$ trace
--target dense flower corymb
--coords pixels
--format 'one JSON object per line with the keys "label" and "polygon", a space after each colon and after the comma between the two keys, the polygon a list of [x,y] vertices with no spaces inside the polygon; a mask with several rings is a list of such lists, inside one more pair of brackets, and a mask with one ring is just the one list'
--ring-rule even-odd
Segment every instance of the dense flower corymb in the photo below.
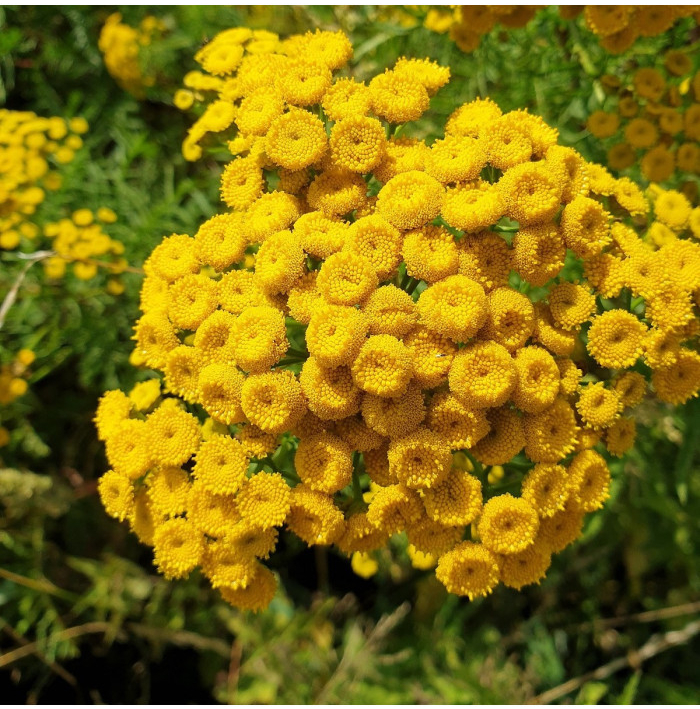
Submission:
{"label": "dense flower corymb", "polygon": [[[283,525],[308,545],[336,545],[362,576],[377,571],[376,553],[393,535],[405,534],[414,564],[435,572],[448,591],[473,598],[488,594],[501,582],[515,589],[541,580],[554,554],[580,536],[584,515],[599,508],[609,496],[610,472],[596,446],[620,456],[635,433],[621,413],[640,401],[645,378],[625,371],[642,359],[653,369],[652,384],[662,399],[678,402],[696,394],[700,381],[697,357],[686,345],[696,336],[682,307],[695,289],[695,249],[678,246],[668,254],[653,252],[623,220],[647,207],[635,184],[616,180],[557,142],[557,132],[524,110],[506,115],[488,98],[460,106],[447,121],[447,135],[430,146],[416,138],[391,137],[392,123],[418,118],[450,73],[430,61],[404,59],[366,85],[333,75],[351,56],[343,34],[319,32],[270,42],[267,53],[249,53],[251,33],[221,34],[202,54],[227,80],[198,84],[242,112],[233,160],[222,175],[222,195],[230,211],[203,226],[194,239],[178,234],[166,238],[146,262],[134,362],[164,372],[166,390],[140,408],[119,392],[106,393],[96,418],[112,467],[100,489],[108,513],[141,529],[149,518],[158,566],[173,578],[199,567],[227,601],[245,608],[263,609],[274,594],[275,576],[261,563],[271,555]],[[618,284],[646,301],[646,311],[612,306],[601,312],[602,282],[611,290],[610,263],[619,264]],[[585,275],[575,283],[564,268],[567,248]],[[614,212],[606,202],[610,186],[622,195]],[[672,304],[679,313],[671,322],[655,315]],[[511,467],[514,457],[518,469],[527,471],[520,487]]]}

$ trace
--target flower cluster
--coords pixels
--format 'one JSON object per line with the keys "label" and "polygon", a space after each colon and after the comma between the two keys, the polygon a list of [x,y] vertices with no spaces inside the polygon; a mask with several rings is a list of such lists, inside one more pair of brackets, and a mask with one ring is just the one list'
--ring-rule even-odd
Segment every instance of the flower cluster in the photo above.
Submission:
{"label": "flower cluster", "polygon": [[0,109],[0,249],[11,250],[38,237],[41,229],[32,220],[48,191],[58,190],[62,182],[58,169],[73,160],[75,153],[83,144],[81,136],[89,129],[86,121],[80,117],[68,120],[59,117],[43,118],[33,113]]}
{"label": "flower cluster", "polygon": [[612,93],[615,104],[613,110],[592,112],[587,121],[587,127],[594,136],[606,142],[608,167],[616,171],[623,171],[634,166],[639,166],[644,177],[651,182],[678,181],[697,177],[700,171],[700,72],[694,71],[690,52],[672,50],[665,55],[662,69],[648,67],[638,69],[628,82],[611,77],[604,77],[607,90]]}
{"label": "flower cluster", "polygon": [[[697,8],[693,6],[574,6],[568,5],[559,7],[561,19],[565,21],[574,21],[582,14],[584,27],[598,37],[602,47],[612,54],[619,54],[629,49],[639,37],[655,37],[668,30],[680,19],[692,16],[697,20]],[[429,29],[439,33],[448,32],[450,37],[463,52],[472,52],[479,46],[481,37],[498,27],[512,29],[524,27],[537,13],[539,6],[489,6],[463,5],[452,8],[444,7],[430,9],[425,16],[424,25]]]}
{"label": "flower cluster", "polygon": [[19,249],[27,254],[46,249],[41,258],[47,277],[56,279],[64,276],[70,262],[75,276],[82,280],[92,280],[101,265],[114,275],[107,285],[107,290],[116,296],[124,290],[118,276],[128,266],[121,255],[124,251],[123,244],[107,235],[103,227],[116,221],[116,213],[105,206],[93,213],[90,209],[82,208],[57,221],[48,221],[48,210],[42,209],[49,192],[59,190],[62,185],[61,167],[71,162],[83,144],[81,136],[88,131],[87,121],[79,117],[68,120],[59,117],[43,118],[28,112],[0,110],[0,249],[9,251]]}
{"label": "flower cluster", "polygon": [[678,239],[700,240],[700,207],[693,207],[690,201],[686,195],[675,190],[665,190],[656,185],[651,185],[647,191],[653,210],[646,233],[646,241],[656,249],[671,244]]}
{"label": "flower cluster", "polygon": [[146,89],[155,83],[155,76],[140,64],[140,53],[142,48],[148,46],[166,30],[161,20],[154,16],[145,16],[137,29],[124,23],[120,13],[113,13],[107,19],[101,31],[98,46],[103,55],[106,68],[119,85],[137,98],[144,98]]}
{"label": "flower cluster", "polygon": [[[28,349],[20,349],[11,362],[0,365],[0,421],[2,421],[2,407],[6,406],[25,394],[28,389],[28,378],[30,374],[29,369],[35,359],[35,353]],[[0,449],[10,442],[10,432],[4,426],[0,426]]]}
{"label": "flower cluster", "polygon": [[[262,562],[272,554],[283,526],[308,545],[335,545],[364,576],[376,569],[374,555],[395,535],[406,535],[414,565],[434,571],[449,592],[474,598],[488,594],[500,583],[515,588],[540,581],[555,554],[580,536],[585,515],[603,507],[612,482],[604,451],[620,457],[635,440],[634,419],[623,414],[641,401],[648,383],[637,367],[643,361],[653,370],[652,385],[661,399],[680,404],[700,388],[700,357],[692,348],[698,338],[692,300],[700,291],[700,269],[695,246],[652,251],[624,221],[647,212],[645,196],[629,179],[617,179],[558,142],[558,132],[527,111],[505,113],[487,97],[464,104],[448,118],[443,137],[430,144],[396,128],[421,117],[450,71],[428,60],[404,59],[367,83],[333,75],[351,59],[352,46],[341,33],[316,32],[286,39],[277,53],[245,55],[256,65],[255,86],[217,99],[235,115],[240,151],[222,172],[221,195],[229,210],[204,222],[194,235],[168,235],[146,261],[133,362],[161,373],[132,392],[110,391],[102,399],[95,419],[111,466],[98,485],[106,510],[154,548],[155,563],[166,576],[179,579],[198,567],[226,600],[241,608],[262,609],[275,594],[275,576]],[[231,86],[246,87],[241,48]]]}

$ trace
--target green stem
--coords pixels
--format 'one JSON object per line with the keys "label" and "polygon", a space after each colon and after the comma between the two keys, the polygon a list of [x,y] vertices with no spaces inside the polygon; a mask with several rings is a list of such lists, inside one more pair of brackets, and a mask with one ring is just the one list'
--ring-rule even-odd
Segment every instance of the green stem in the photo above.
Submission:
{"label": "green stem", "polygon": [[479,475],[483,475],[483,467],[481,463],[471,454],[465,450],[464,452],[467,457],[470,461],[474,467],[474,471]]}

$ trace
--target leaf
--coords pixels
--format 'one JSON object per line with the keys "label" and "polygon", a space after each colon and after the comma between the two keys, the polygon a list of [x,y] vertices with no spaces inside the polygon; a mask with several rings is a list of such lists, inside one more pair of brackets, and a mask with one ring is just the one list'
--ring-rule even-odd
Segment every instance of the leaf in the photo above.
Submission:
{"label": "leaf", "polygon": [[575,704],[593,705],[598,704],[605,694],[608,692],[609,688],[605,683],[599,682],[588,682],[582,686],[576,698]]}

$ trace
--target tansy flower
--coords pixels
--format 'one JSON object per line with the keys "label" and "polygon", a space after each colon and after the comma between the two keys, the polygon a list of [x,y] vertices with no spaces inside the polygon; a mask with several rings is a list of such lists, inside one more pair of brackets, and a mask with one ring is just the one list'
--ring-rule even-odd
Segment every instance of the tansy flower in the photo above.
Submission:
{"label": "tansy flower", "polygon": [[233,358],[240,368],[248,372],[257,373],[264,372],[281,359],[288,348],[284,316],[281,312],[270,306],[253,306],[243,310],[236,320],[231,334],[232,341]]}
{"label": "tansy flower", "polygon": [[484,506],[479,519],[479,535],[484,546],[498,554],[516,554],[534,543],[539,525],[537,513],[526,500],[506,494],[492,497]]}
{"label": "tansy flower", "polygon": [[135,419],[131,420],[127,419],[119,422],[109,433],[106,443],[107,460],[116,472],[124,475],[133,480],[138,479],[147,472],[151,465],[152,456],[147,443],[147,427],[144,421]]}
{"label": "tansy flower", "polygon": [[481,483],[478,478],[464,471],[453,468],[442,482],[421,492],[427,514],[433,520],[446,525],[467,525],[474,521],[482,511],[482,492]]}
{"label": "tansy flower", "polygon": [[583,373],[572,360],[560,358],[555,361],[560,374],[559,390],[561,394],[567,397],[572,396],[577,390]]}
{"label": "tansy flower", "polygon": [[369,259],[352,251],[346,251],[330,256],[326,259],[320,271],[317,281],[317,287],[327,301],[336,305],[352,306],[360,303],[368,298],[371,292],[376,289],[378,281],[376,270]]}
{"label": "tansy flower", "polygon": [[236,507],[242,518],[252,526],[265,530],[282,525],[290,511],[291,501],[291,490],[280,474],[260,472],[244,482],[236,498]]}
{"label": "tansy flower", "polygon": [[686,226],[691,214],[692,206],[686,197],[681,193],[674,190],[665,190],[655,199],[654,208],[657,219],[668,226],[675,231],[680,231]]}
{"label": "tansy flower", "polygon": [[644,98],[650,99],[652,101],[658,101],[661,97],[666,87],[664,77],[658,70],[651,68],[641,68],[634,75],[633,81],[636,94]]}
{"label": "tansy flower", "polygon": [[340,167],[359,173],[367,173],[377,166],[384,156],[386,141],[386,136],[382,124],[376,119],[363,116],[353,116],[341,120],[332,127],[330,138],[330,147],[332,160]]}
{"label": "tansy flower", "polygon": [[388,279],[395,271],[401,260],[401,250],[403,238],[401,232],[379,215],[375,214],[357,219],[347,231],[343,250],[361,255],[370,261],[380,281]]}
{"label": "tansy flower", "polygon": [[189,521],[182,518],[173,518],[157,526],[154,533],[154,562],[160,571],[168,578],[184,578],[200,563],[204,549],[204,539],[202,535]]}
{"label": "tansy flower", "polygon": [[560,231],[555,224],[542,224],[519,229],[513,238],[512,261],[512,266],[523,278],[534,286],[543,286],[550,280],[558,275],[563,266],[566,253],[566,247]]}
{"label": "tansy flower", "polygon": [[175,328],[195,331],[201,324],[217,307],[217,294],[216,283],[204,274],[188,274],[170,286],[168,294],[169,304],[168,315]]}
{"label": "tansy flower", "polygon": [[370,428],[381,435],[396,438],[409,434],[421,424],[425,416],[425,409],[423,392],[417,383],[411,382],[404,394],[398,397],[384,397],[371,394],[365,394],[362,399],[362,415],[364,420]]}
{"label": "tansy flower", "polygon": [[620,123],[619,116],[614,113],[608,113],[601,110],[593,112],[588,118],[586,124],[587,129],[597,138],[607,138],[612,136],[617,132]]}
{"label": "tansy flower", "polygon": [[236,114],[235,121],[241,134],[264,136],[269,129],[272,121],[282,114],[284,110],[284,101],[281,95],[274,87],[262,86],[242,99],[239,109]]}
{"label": "tansy flower", "polygon": [[187,401],[194,403],[199,399],[199,374],[205,363],[203,359],[201,351],[194,347],[182,345],[172,350],[168,355],[164,369],[165,381],[168,390],[180,396]]}
{"label": "tansy flower", "polygon": [[374,170],[374,176],[382,182],[387,182],[392,178],[401,173],[411,171],[423,171],[429,150],[425,143],[414,138],[392,137],[387,142],[385,148],[385,154],[381,162]]}
{"label": "tansy flower", "polygon": [[556,463],[561,460],[574,450],[577,440],[578,428],[573,410],[566,400],[560,397],[555,400],[553,404],[539,413],[529,414],[523,417],[523,426],[525,442],[525,453],[530,460],[539,463]]}
{"label": "tansy flower", "polygon": [[249,421],[268,433],[277,434],[287,430],[299,420],[305,411],[306,406],[304,396],[299,383],[292,372],[288,370],[277,370],[270,372],[251,375],[246,378],[241,391],[241,406]]}
{"label": "tansy flower", "polygon": [[429,404],[427,427],[444,438],[453,450],[458,449],[471,448],[489,432],[489,426],[483,410],[466,408],[453,394],[446,392],[437,392]]}
{"label": "tansy flower", "polygon": [[609,223],[611,216],[598,202],[588,197],[578,196],[564,208],[561,218],[561,232],[566,246],[581,258],[589,258],[598,254],[610,242]]}
{"label": "tansy flower", "polygon": [[196,456],[196,463],[193,470],[194,478],[199,480],[202,486],[214,494],[233,494],[238,490],[245,479],[248,468],[248,458],[244,449],[240,442],[228,436],[217,435],[202,443]]}
{"label": "tansy flower", "polygon": [[456,274],[459,266],[458,248],[453,236],[443,227],[431,225],[427,225],[421,228],[410,231],[404,235],[401,252],[405,263],[407,273],[414,278],[431,283]]}
{"label": "tansy flower", "polygon": [[191,482],[188,474],[180,468],[174,467],[164,467],[156,470],[148,476],[147,483],[148,495],[154,512],[163,516],[172,516],[181,515],[186,512]]}
{"label": "tansy flower", "polygon": [[194,348],[200,353],[203,364],[218,362],[222,363],[232,360],[235,347],[236,325],[236,317],[228,312],[216,310],[198,328],[194,337]]}
{"label": "tansy flower", "polygon": [[465,183],[448,189],[445,194],[441,212],[443,218],[453,227],[469,232],[479,231],[493,225],[504,215],[506,207],[499,184],[491,186],[489,183],[476,181],[475,183]]}
{"label": "tansy flower", "polygon": [[273,573],[261,564],[256,564],[254,573],[250,576],[247,586],[237,588],[223,587],[219,589],[223,600],[238,608],[258,612],[268,607],[277,590],[277,582]]}
{"label": "tansy flower", "polygon": [[99,439],[105,441],[119,428],[119,424],[129,418],[133,404],[129,397],[121,391],[117,390],[113,390],[105,393],[100,399],[94,419],[97,429]]}
{"label": "tansy flower", "polygon": [[378,212],[388,221],[399,229],[414,229],[422,226],[437,216],[442,205],[444,190],[441,184],[428,174],[416,171],[408,171],[391,178],[384,186],[379,193],[377,205]]}
{"label": "tansy flower", "polygon": [[537,542],[553,553],[561,551],[581,536],[584,515],[583,511],[574,500],[570,499],[565,505],[564,509],[555,513],[552,517],[541,519]]}
{"label": "tansy flower", "polygon": [[262,242],[271,235],[286,229],[293,223],[300,214],[299,202],[295,197],[284,192],[277,191],[264,194],[253,203],[248,209],[245,216],[245,228],[250,242]]}
{"label": "tansy flower", "polygon": [[514,363],[507,350],[500,344],[493,342],[474,342],[459,350],[449,371],[449,383],[452,394],[468,408],[474,409],[500,406],[506,402],[517,383],[517,371]]}
{"label": "tansy flower", "polygon": [[325,304],[324,300],[316,286],[318,271],[310,271],[302,275],[287,292],[287,306],[289,310],[289,316],[295,320],[303,324],[308,324],[315,310]]}
{"label": "tansy flower", "polygon": [[362,418],[356,415],[334,422],[333,431],[350,445],[351,449],[364,453],[368,451],[375,450],[381,447],[384,439],[380,434],[369,428]]}
{"label": "tansy flower", "polygon": [[236,158],[227,165],[222,174],[221,181],[221,198],[231,209],[244,210],[262,195],[264,184],[263,172],[256,157]]}
{"label": "tansy flower", "polygon": [[318,361],[320,365],[328,368],[351,364],[355,359],[365,341],[369,328],[369,322],[360,310],[346,306],[326,305],[320,307],[313,313],[306,334],[306,343],[309,351]]}
{"label": "tansy flower", "polygon": [[517,383],[512,395],[513,403],[521,410],[528,413],[536,413],[546,408],[553,403],[559,392],[560,376],[558,367],[553,357],[544,349],[532,346],[520,349],[516,354],[514,362],[517,373]]}
{"label": "tansy flower", "polygon": [[120,473],[110,470],[100,477],[98,484],[98,492],[102,503],[107,513],[120,521],[124,521],[131,513],[134,503],[134,490],[133,485],[130,479],[126,474]]}
{"label": "tansy flower", "polygon": [[185,464],[196,452],[199,447],[201,439],[201,434],[199,422],[194,416],[181,409],[176,399],[167,399],[152,413],[147,417],[145,428],[145,434],[146,445],[152,459],[157,461],[161,465],[178,467]]}
{"label": "tansy flower", "polygon": [[368,393],[386,397],[393,397],[402,395],[405,391],[412,376],[413,370],[413,365],[410,353],[406,346],[398,339],[389,335],[372,335],[362,346],[352,366],[352,376],[357,386]]}
{"label": "tansy flower", "polygon": [[489,433],[483,438],[471,449],[471,453],[482,463],[486,465],[502,465],[508,462],[524,448],[526,442],[520,417],[513,411],[505,407],[487,411],[487,421],[490,427]]}
{"label": "tansy flower", "polygon": [[632,146],[625,142],[621,142],[611,146],[607,152],[607,163],[611,169],[619,171],[625,170],[635,164],[636,160],[636,155]]}
{"label": "tansy flower", "polygon": [[463,542],[447,553],[440,557],[436,571],[436,576],[450,593],[463,596],[468,596],[470,600],[480,597],[489,595],[498,583],[499,579],[499,566],[496,556],[483,545],[468,542]]}
{"label": "tansy flower", "polygon": [[320,212],[308,212],[298,218],[294,225],[294,233],[299,239],[303,250],[308,254],[320,259],[325,259],[332,254],[342,250],[347,235],[348,225],[336,218],[329,217]]}
{"label": "tansy flower", "polygon": [[[223,271],[243,258],[244,252],[247,245],[243,230],[242,220],[239,216],[232,214],[214,216],[202,224],[196,234],[194,248],[197,259],[203,264],[209,265],[218,271]],[[261,195],[257,193],[255,197],[245,204],[246,207]]]}
{"label": "tansy flower", "polygon": [[505,173],[498,183],[501,193],[505,199],[507,216],[525,226],[543,222],[552,218],[559,209],[561,202],[561,186],[544,166],[538,163],[526,163],[512,168]]}
{"label": "tansy flower", "polygon": [[452,459],[449,444],[438,434],[426,428],[420,428],[400,438],[392,440],[389,446],[388,453],[390,471],[398,478],[399,482],[410,488],[417,489],[430,488],[444,480],[450,470]]}
{"label": "tansy flower", "polygon": [[575,329],[583,323],[589,320],[596,308],[595,297],[588,289],[583,286],[568,282],[563,282],[556,285],[549,293],[549,305],[552,318],[561,327],[568,330]]}
{"label": "tansy flower", "polygon": [[285,63],[284,71],[278,74],[276,78],[276,87],[285,101],[296,106],[307,106],[319,103],[330,86],[332,81],[331,71],[323,63],[307,57],[299,57],[290,60]]}
{"label": "tansy flower", "polygon": [[636,425],[634,419],[627,417],[622,417],[605,431],[605,444],[609,453],[617,457],[622,457],[629,450],[633,447],[636,435]]}
{"label": "tansy flower", "polygon": [[424,59],[400,57],[395,64],[393,71],[398,74],[402,74],[411,80],[416,81],[424,86],[431,97],[443,86],[448,83],[450,76],[450,71],[449,67],[443,67],[435,62],[428,59]]}
{"label": "tansy flower", "polygon": [[458,249],[460,275],[467,276],[482,286],[487,293],[499,287],[507,285],[511,266],[511,253],[505,240],[493,232],[483,232],[478,234],[468,234],[460,239]]}
{"label": "tansy flower", "polygon": [[310,546],[317,544],[322,545],[331,544],[337,540],[343,532],[344,520],[342,512],[336,508],[331,497],[320,492],[311,489],[304,485],[299,485],[291,491],[291,507],[286,523],[290,530]]}
{"label": "tansy flower", "polygon": [[275,435],[266,433],[253,424],[248,424],[240,428],[236,436],[241,443],[248,456],[252,458],[263,458],[274,452],[278,446],[278,441]]}
{"label": "tansy flower", "polygon": [[353,382],[352,375],[348,367],[342,366],[331,368],[323,367],[316,357],[311,356],[303,365],[299,380],[310,410],[323,420],[333,420],[345,418],[358,412],[360,407],[361,392]]}
{"label": "tansy flower", "polygon": [[342,536],[336,540],[335,544],[343,553],[348,554],[359,552],[367,552],[372,551],[381,547],[387,542],[389,536],[372,524],[367,518],[366,513],[356,513],[347,518]]}
{"label": "tansy flower", "polygon": [[129,393],[129,399],[133,404],[137,411],[144,412],[148,411],[160,397],[161,391],[160,382],[156,379],[147,380],[147,381],[136,383]]}
{"label": "tansy flower", "polygon": [[622,403],[615,389],[606,389],[603,381],[594,384],[590,384],[581,390],[576,407],[583,421],[590,427],[595,429],[606,428],[617,419],[622,409]]}
{"label": "tansy flower", "polygon": [[293,109],[288,112],[274,119],[266,135],[265,150],[267,155],[275,164],[290,170],[298,170],[308,166],[320,159],[327,149],[327,139],[323,123],[313,114],[303,109]]}
{"label": "tansy flower", "polygon": [[548,518],[563,510],[570,493],[567,470],[561,465],[542,463],[538,463],[532,470],[528,472],[522,483],[521,497],[533,507],[541,518]]}
{"label": "tansy flower", "polygon": [[173,235],[164,239],[153,251],[147,261],[148,267],[159,277],[169,282],[173,282],[189,273],[196,273],[199,269],[199,263],[195,255],[195,244],[193,239],[186,235]]}
{"label": "tansy flower", "polygon": [[658,396],[662,400],[676,405],[684,403],[697,395],[700,384],[700,355],[696,352],[690,350],[680,349],[675,363],[669,366],[655,369],[652,375],[652,384]]}
{"label": "tansy flower", "polygon": [[551,563],[551,554],[541,545],[536,543],[526,549],[516,554],[510,554],[503,557],[500,563],[500,579],[507,586],[519,590],[524,586],[538,583],[544,578]]}
{"label": "tansy flower", "polygon": [[298,239],[290,231],[280,231],[267,238],[258,251],[256,258],[255,276],[262,290],[267,293],[272,294],[289,291],[294,284],[304,273],[305,254]]}
{"label": "tansy flower", "polygon": [[403,531],[410,525],[416,523],[424,513],[422,504],[417,492],[401,484],[397,484],[380,488],[371,499],[367,513],[367,520],[377,528],[390,535]]}
{"label": "tansy flower", "polygon": [[302,482],[311,488],[328,494],[332,494],[340,490],[351,482],[353,469],[352,456],[352,451],[346,443],[334,435],[326,433],[302,438],[294,458],[295,468]]}
{"label": "tansy flower", "polygon": [[535,318],[533,306],[527,297],[510,288],[498,288],[490,293],[488,297],[488,314],[482,332],[483,337],[497,342],[510,351],[514,351],[523,345],[533,333],[535,326]]}
{"label": "tansy flower", "polygon": [[610,472],[604,459],[596,452],[592,450],[587,450],[578,454],[572,461],[568,470],[568,481],[571,497],[576,500],[577,505],[585,512],[591,512],[602,507],[604,502],[609,496]]}
{"label": "tansy flower", "polygon": [[464,275],[454,275],[444,279],[424,290],[418,301],[418,310],[422,320],[427,327],[458,342],[464,342],[473,337],[484,323],[487,316],[487,300],[482,287]]}
{"label": "tansy flower", "polygon": [[447,380],[447,376],[458,348],[449,338],[420,325],[404,337],[403,341],[412,358],[413,368],[413,375],[416,381],[424,387],[435,387]]}
{"label": "tansy flower", "polygon": [[618,394],[624,407],[634,407],[642,401],[646,390],[646,380],[643,375],[635,372],[626,372],[613,382],[613,387]]}
{"label": "tansy flower", "polygon": [[642,118],[635,118],[628,123],[624,131],[624,135],[627,142],[634,148],[650,148],[657,142],[658,136],[658,132],[653,123],[646,119]]}
{"label": "tansy flower", "polygon": [[453,112],[448,119],[445,128],[445,134],[450,135],[456,135],[478,137],[483,128],[502,115],[501,109],[489,98],[478,98],[473,101],[462,105]]}
{"label": "tansy flower", "polygon": [[646,326],[642,323],[631,313],[621,310],[610,310],[594,318],[588,333],[588,350],[601,366],[613,369],[632,367],[642,352],[642,346],[647,330]]}
{"label": "tansy flower", "polygon": [[365,182],[360,175],[347,171],[335,169],[319,173],[309,186],[307,197],[309,205],[313,208],[321,211],[328,216],[341,216],[361,207],[365,204],[366,199],[367,187]]}
{"label": "tansy flower", "polygon": [[365,116],[369,113],[371,106],[371,99],[369,89],[364,83],[356,82],[354,78],[342,78],[336,80],[333,85],[325,93],[323,99],[323,109],[330,120],[337,121],[352,117]]}
{"label": "tansy flower", "polygon": [[392,123],[403,123],[416,120],[428,109],[430,101],[428,93],[424,85],[408,78],[404,72],[387,71],[376,76],[370,81],[369,88],[371,102],[374,113]]}
{"label": "tansy flower", "polygon": [[437,557],[447,552],[462,540],[464,535],[464,527],[448,526],[425,517],[407,528],[406,534],[411,546],[424,553]]}
{"label": "tansy flower", "polygon": [[425,168],[426,172],[443,184],[457,183],[474,179],[478,177],[486,163],[487,153],[485,145],[477,139],[464,136],[449,136],[442,140],[435,141],[426,157]]}
{"label": "tansy flower", "polygon": [[419,316],[415,303],[409,294],[393,285],[387,285],[379,288],[369,297],[362,309],[369,323],[370,334],[387,334],[397,337],[402,337],[412,330],[418,322]]}

